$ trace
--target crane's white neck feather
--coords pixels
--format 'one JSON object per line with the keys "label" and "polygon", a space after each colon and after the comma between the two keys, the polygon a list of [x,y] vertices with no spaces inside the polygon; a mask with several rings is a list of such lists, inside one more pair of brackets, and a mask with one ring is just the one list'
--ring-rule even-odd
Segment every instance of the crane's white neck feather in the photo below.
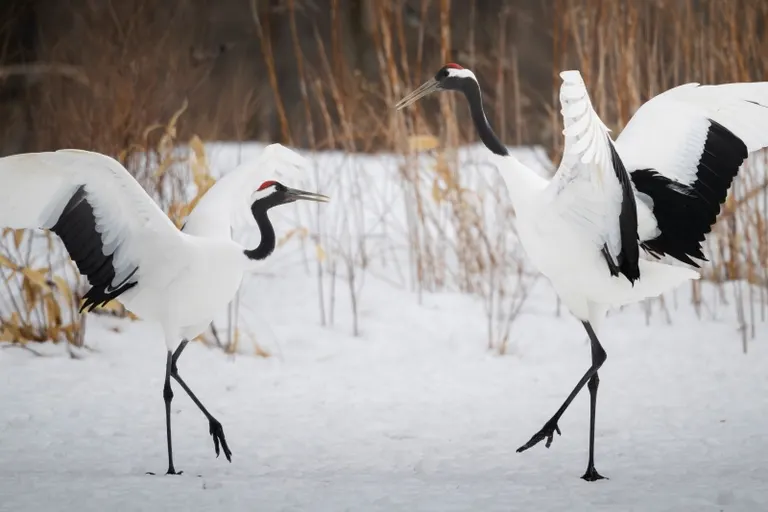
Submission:
{"label": "crane's white neck feather", "polygon": [[489,161],[497,168],[505,184],[508,191],[510,201],[516,212],[520,209],[533,202],[540,200],[539,193],[545,190],[548,184],[548,180],[510,154],[504,156],[492,154]]}

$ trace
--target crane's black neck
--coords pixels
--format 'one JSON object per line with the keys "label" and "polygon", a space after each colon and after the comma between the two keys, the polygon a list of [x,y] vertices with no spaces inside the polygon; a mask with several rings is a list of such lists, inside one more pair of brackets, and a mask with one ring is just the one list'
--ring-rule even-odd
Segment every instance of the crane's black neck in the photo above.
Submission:
{"label": "crane's black neck", "polygon": [[509,152],[499,139],[491,127],[484,110],[480,88],[478,82],[470,78],[462,80],[460,89],[468,100],[471,116],[477,131],[480,138],[489,150],[498,155],[504,156],[508,156]]}
{"label": "crane's black neck", "polygon": [[244,252],[249,259],[256,260],[262,260],[268,257],[275,249],[276,241],[274,228],[268,216],[268,209],[275,205],[268,201],[269,197],[253,202],[251,210],[261,234],[261,239],[259,245],[253,249],[246,249]]}

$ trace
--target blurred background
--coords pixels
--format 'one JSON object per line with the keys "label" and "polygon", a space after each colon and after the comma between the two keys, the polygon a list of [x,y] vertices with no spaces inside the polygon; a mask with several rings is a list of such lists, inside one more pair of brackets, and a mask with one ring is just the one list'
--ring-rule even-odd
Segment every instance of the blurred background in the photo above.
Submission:
{"label": "blurred background", "polygon": [[[189,103],[178,131],[181,138],[196,134],[204,140],[277,141],[305,148],[370,150],[395,149],[402,134],[390,126],[391,105],[405,92],[433,74],[447,61],[473,69],[480,78],[494,123],[506,143],[556,145],[559,137],[556,98],[560,70],[577,66],[585,76],[600,114],[617,129],[644,99],[667,88],[687,81],[716,82],[763,79],[766,63],[765,21],[768,5],[758,0],[653,0],[638,2],[615,0],[390,0],[108,0],[5,0],[0,3],[0,113],[3,118],[0,149],[4,153],[74,146],[115,153],[143,140],[147,127],[169,118],[187,98]],[[418,129],[443,135],[447,114],[424,102],[425,126]],[[460,122],[460,140],[475,140],[470,127]]]}
{"label": "blurred background", "polygon": [[[454,150],[477,140],[462,99],[446,94],[399,113],[390,107],[448,62],[456,62],[477,72],[490,118],[505,144],[529,148],[545,173],[556,169],[562,136],[557,95],[560,69],[580,68],[600,116],[617,134],[640,104],[667,88],[691,81],[715,83],[766,79],[768,2],[757,0],[499,0],[119,0],[3,0],[0,13],[0,154],[74,147],[108,153],[123,162],[179,224],[218,175],[210,156],[211,143],[279,142],[312,152],[339,150],[347,155],[385,152],[398,158],[379,168],[351,158],[315,168],[312,185],[338,198],[336,210],[309,212],[290,227],[307,241],[314,271],[320,272],[320,322],[333,322],[331,294],[348,288],[356,333],[360,279],[372,266],[371,254],[388,252],[382,238],[407,252],[407,275],[400,284],[415,291],[450,289],[481,295],[487,304],[490,347],[505,347],[511,322],[525,296],[523,259],[503,233],[513,233],[512,216],[475,159]],[[6,284],[20,300],[0,303],[4,326],[0,338],[7,341],[59,339],[80,340],[82,321],[75,312],[80,290],[72,273],[33,258],[31,234],[5,232],[2,247]],[[711,260],[703,272],[715,284],[736,283],[738,295],[759,293],[759,311],[751,300],[736,301],[745,341],[756,318],[765,316],[766,260],[765,215],[768,211],[764,166],[751,162],[734,187],[708,248]],[[386,221],[391,210],[404,211],[402,223]],[[322,280],[329,275],[346,283],[338,288]],[[694,283],[693,302],[703,301]],[[366,180],[390,172],[382,182]]]}

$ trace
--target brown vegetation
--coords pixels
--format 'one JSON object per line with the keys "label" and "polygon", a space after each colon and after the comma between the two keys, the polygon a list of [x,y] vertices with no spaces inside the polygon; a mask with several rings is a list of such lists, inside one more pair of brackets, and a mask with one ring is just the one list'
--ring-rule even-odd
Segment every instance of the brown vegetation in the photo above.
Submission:
{"label": "brown vegetation", "polygon": [[[581,68],[598,112],[617,133],[638,105],[662,90],[687,81],[716,82],[764,79],[768,44],[765,34],[768,6],[759,0],[657,0],[653,1],[571,0],[486,2],[439,0],[362,1],[240,0],[231,39],[212,44],[206,23],[217,5],[203,0],[102,2],[91,0],[48,3],[35,46],[34,61],[76,68],[76,76],[46,75],[26,84],[32,140],[26,148],[79,147],[109,152],[126,160],[133,151],[157,147],[162,131],[151,130],[187,101],[179,138],[276,140],[318,150],[333,148],[355,153],[387,149],[401,154],[400,187],[408,202],[406,231],[414,282],[408,283],[416,292],[452,287],[484,296],[489,316],[489,343],[503,352],[510,338],[510,325],[534,279],[526,274],[519,249],[497,233],[513,231],[512,215],[494,183],[479,184],[475,175],[459,167],[456,146],[476,139],[461,99],[446,94],[398,114],[390,106],[449,60],[477,71],[492,121],[506,144],[543,143],[556,161],[562,140],[557,93],[560,69]],[[768,244],[764,229],[768,203],[764,167],[750,165],[737,183],[707,252],[713,257],[704,274],[717,282],[740,279],[760,286],[760,315],[765,316]],[[375,250],[358,220],[370,200],[350,191],[365,188],[355,167],[314,179],[346,204],[339,219],[312,218],[312,229],[318,248],[321,319],[332,323],[336,279],[342,279],[356,308],[361,279]],[[756,318],[750,286],[739,305],[745,327]],[[355,226],[356,243],[342,243],[337,226]],[[430,148],[431,169],[417,166],[416,158]],[[164,206],[174,215],[182,215],[171,199]],[[368,197],[381,191],[363,190]]]}

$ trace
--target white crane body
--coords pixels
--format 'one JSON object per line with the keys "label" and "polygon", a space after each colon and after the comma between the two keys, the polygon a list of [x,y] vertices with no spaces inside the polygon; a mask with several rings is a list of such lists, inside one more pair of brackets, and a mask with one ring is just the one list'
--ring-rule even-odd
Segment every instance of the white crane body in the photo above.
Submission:
{"label": "white crane body", "polygon": [[[145,320],[158,322],[163,328],[167,349],[166,370],[163,394],[165,400],[169,474],[178,474],[173,465],[170,421],[171,377],[177,381],[208,418],[217,456],[221,447],[229,461],[231,456],[221,425],[206,409],[178,374],[177,361],[188,341],[201,334],[234,297],[246,273],[274,250],[276,242],[274,230],[268,216],[270,208],[300,200],[328,201],[326,196],[289,188],[275,180],[281,175],[279,167],[302,167],[306,162],[298,154],[278,144],[266,146],[259,158],[245,163],[228,173],[206,192],[192,212],[182,230],[178,229],[121,164],[108,156],[82,150],[70,150],[12,155],[0,159],[0,227],[19,229],[48,228],[59,236],[81,274],[87,278],[91,287],[85,295],[82,309],[89,310],[117,298],[132,312]],[[232,240],[233,221],[249,209],[262,233],[259,246],[250,250]]]}
{"label": "white crane body", "polygon": [[242,246],[230,240],[202,238],[181,233],[179,246],[181,258],[174,260],[174,268],[160,280],[148,279],[149,285],[128,289],[120,295],[119,300],[132,312],[143,319],[160,323],[163,327],[168,350],[175,351],[182,339],[192,339],[204,332],[217,313],[224,310],[239,289],[244,276],[249,269],[248,260],[244,258]]}
{"label": "white crane body", "polygon": [[558,420],[581,389],[587,384],[591,398],[589,462],[583,479],[592,481],[604,478],[594,468],[594,436],[598,370],[607,357],[595,331],[609,309],[653,297],[700,276],[694,268],[705,258],[701,244],[715,222],[733,180],[749,153],[768,147],[768,82],[703,86],[687,83],[656,96],[641,106],[615,141],[593,108],[581,74],[574,70],[561,73],[560,101],[564,124],[565,146],[558,170],[549,181],[515,159],[494,133],[485,114],[480,87],[474,73],[451,62],[395,106],[400,109],[435,91],[460,91],[466,97],[477,133],[490,151],[508,190],[515,213],[518,237],[532,265],[547,277],[568,309],[583,323],[591,341],[592,364],[555,415],[519,451],[524,451],[545,439],[548,448],[555,432],[559,434]]}

